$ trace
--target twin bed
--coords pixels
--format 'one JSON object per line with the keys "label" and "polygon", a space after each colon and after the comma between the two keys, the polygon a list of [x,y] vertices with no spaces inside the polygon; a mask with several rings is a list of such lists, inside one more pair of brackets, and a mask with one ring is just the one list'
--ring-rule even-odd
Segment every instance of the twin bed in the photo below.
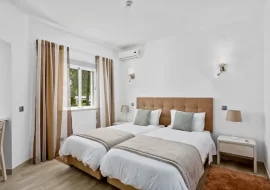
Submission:
{"label": "twin bed", "polygon": [[[103,177],[99,170],[100,164],[102,159],[106,154],[108,152],[104,145],[94,140],[87,139],[80,136],[73,135],[66,139],[60,150],[60,156],[67,156],[67,160],[69,164],[74,166],[84,171],[89,174],[98,179],[102,179]],[[141,126],[133,125],[133,123],[127,123],[123,124],[109,127],[108,128],[116,130],[133,134],[134,136],[146,133],[151,131],[159,129],[164,126],[147,125],[149,126]]]}
{"label": "twin bed", "polygon": [[[203,164],[207,161],[212,162],[212,155],[216,155],[216,147],[211,137],[211,133],[213,128],[213,98],[137,98],[137,109],[154,110],[161,109],[162,111],[159,120],[159,125],[138,126],[131,123],[110,127],[108,128],[133,134],[133,136],[124,140],[117,142],[109,147],[104,146],[103,144],[92,139],[84,138],[80,136],[71,136],[65,142],[60,151],[60,155],[68,157],[68,163],[78,168],[99,179],[106,176],[108,182],[120,189],[158,189],[164,189],[168,190],[175,189],[196,189],[197,183],[203,173]],[[170,110],[175,110],[198,113],[205,112],[204,132],[189,132],[171,129],[171,119]]]}

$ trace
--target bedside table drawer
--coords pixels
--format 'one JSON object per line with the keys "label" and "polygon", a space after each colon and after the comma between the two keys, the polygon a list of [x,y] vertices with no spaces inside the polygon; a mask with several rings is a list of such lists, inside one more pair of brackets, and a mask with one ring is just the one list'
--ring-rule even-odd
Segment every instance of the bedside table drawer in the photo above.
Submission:
{"label": "bedside table drawer", "polygon": [[253,158],[254,156],[253,147],[246,146],[242,145],[226,143],[224,142],[220,142],[219,147],[220,145],[220,152],[235,154],[235,155],[239,155]]}

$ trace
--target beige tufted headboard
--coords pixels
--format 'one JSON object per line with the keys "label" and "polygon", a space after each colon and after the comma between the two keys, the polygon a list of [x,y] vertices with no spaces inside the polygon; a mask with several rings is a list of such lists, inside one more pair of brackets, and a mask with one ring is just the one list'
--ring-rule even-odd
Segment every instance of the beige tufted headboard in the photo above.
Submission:
{"label": "beige tufted headboard", "polygon": [[164,125],[166,126],[170,125],[171,121],[170,110],[174,109],[176,110],[188,112],[206,112],[205,127],[204,131],[205,130],[212,132],[213,130],[213,98],[177,98],[145,97],[138,97],[137,100],[137,109],[146,109],[151,110],[162,109],[162,111],[160,119],[160,125]]}

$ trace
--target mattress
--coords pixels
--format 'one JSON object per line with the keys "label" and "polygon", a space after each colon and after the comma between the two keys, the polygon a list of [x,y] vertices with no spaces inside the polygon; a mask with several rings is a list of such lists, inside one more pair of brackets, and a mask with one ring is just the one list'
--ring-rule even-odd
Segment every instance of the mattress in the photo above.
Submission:
{"label": "mattress", "polygon": [[[88,166],[93,170],[95,171],[99,168],[101,160],[105,155],[107,152],[104,146],[101,144],[97,142],[77,136],[71,136],[66,139],[61,148],[59,152],[60,156],[64,156],[71,155],[71,156],[76,158],[83,163]],[[143,134],[151,131],[159,129],[163,126],[148,125],[150,126],[141,126],[133,125],[133,123],[126,123],[124,124],[108,127],[110,128],[123,131],[131,133],[135,135]]]}
{"label": "mattress", "polygon": [[[118,179],[125,184],[131,185],[137,189],[152,190],[152,189],[159,190],[164,190],[187,189],[183,179],[178,170],[174,167],[168,164],[132,153],[123,150],[117,149],[112,148],[103,158],[101,163],[100,170],[103,176]],[[180,142],[192,145],[198,149],[200,155],[204,164],[209,154],[209,162],[213,161],[211,156],[216,154],[216,148],[214,143],[209,132],[186,132],[167,128],[163,128],[158,130],[150,132],[143,135],[160,138],[173,141]]]}

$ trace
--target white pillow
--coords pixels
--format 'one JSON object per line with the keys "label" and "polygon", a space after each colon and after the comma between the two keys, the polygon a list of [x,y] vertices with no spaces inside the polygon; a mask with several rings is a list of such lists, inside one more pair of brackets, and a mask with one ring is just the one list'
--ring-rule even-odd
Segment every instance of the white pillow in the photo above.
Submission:
{"label": "white pillow", "polygon": [[150,117],[149,120],[149,125],[159,125],[159,121],[162,110],[160,109],[156,110],[151,111]]}
{"label": "white pillow", "polygon": [[192,124],[192,128],[191,126],[192,131],[201,132],[205,131],[204,130],[205,124],[205,117],[206,113],[204,112],[200,112],[202,113],[195,113],[193,119]]}
{"label": "white pillow", "polygon": [[[162,110],[160,109],[156,110],[151,111],[151,113],[149,119],[149,125],[159,125],[159,120]],[[137,110],[136,108],[134,117],[133,121],[133,123],[135,119],[137,114],[138,108]]]}
{"label": "white pillow", "polygon": [[[205,124],[205,117],[206,113],[204,112],[200,112],[202,113],[194,113],[193,119],[192,122],[192,128],[191,126],[192,131],[201,132],[204,130]],[[175,114],[177,110],[170,110],[171,114],[171,124],[169,125],[173,125]]]}

